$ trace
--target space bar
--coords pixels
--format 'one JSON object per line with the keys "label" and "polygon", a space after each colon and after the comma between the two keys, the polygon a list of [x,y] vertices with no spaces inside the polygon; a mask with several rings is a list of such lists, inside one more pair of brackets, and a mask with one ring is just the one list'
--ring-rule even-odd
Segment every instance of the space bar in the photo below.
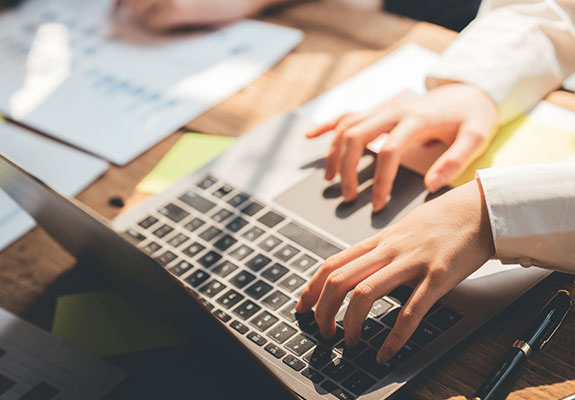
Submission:
{"label": "space bar", "polygon": [[278,231],[289,239],[325,259],[332,255],[341,251],[341,248],[322,238],[311,232],[302,226],[294,222],[290,222]]}

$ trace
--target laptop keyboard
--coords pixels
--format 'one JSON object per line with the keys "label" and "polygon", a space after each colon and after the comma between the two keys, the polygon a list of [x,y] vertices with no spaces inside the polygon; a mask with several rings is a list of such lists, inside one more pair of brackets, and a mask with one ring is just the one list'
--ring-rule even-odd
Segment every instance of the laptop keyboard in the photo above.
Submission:
{"label": "laptop keyboard", "polygon": [[454,310],[438,303],[433,306],[406,345],[387,363],[380,365],[375,362],[377,351],[391,330],[402,307],[410,296],[413,289],[404,286],[397,288],[387,296],[376,301],[363,325],[360,344],[352,348],[345,348],[342,325],[349,294],[336,318],[338,326],[334,339],[326,340],[321,337],[312,312],[301,315],[295,313],[295,305],[305,284],[327,257],[340,251],[339,247],[295,221],[250,196],[208,175],[195,186],[163,206],[125,232],[130,239],[199,296],[200,300],[217,318],[276,358],[286,367],[298,372],[315,386],[319,393],[330,393],[338,399],[354,399],[366,391],[460,320],[462,316]]}

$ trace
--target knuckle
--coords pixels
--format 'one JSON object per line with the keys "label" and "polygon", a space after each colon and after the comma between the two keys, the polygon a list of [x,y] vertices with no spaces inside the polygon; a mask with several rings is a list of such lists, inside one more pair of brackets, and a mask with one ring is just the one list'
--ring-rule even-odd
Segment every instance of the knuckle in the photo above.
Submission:
{"label": "knuckle", "polygon": [[448,155],[450,156],[446,156],[443,162],[443,167],[446,169],[450,170],[458,168],[462,163],[462,161],[456,157],[452,155]]}
{"label": "knuckle", "polygon": [[337,270],[330,273],[326,281],[326,285],[329,290],[339,290],[345,283],[345,275],[341,270]]}
{"label": "knuckle", "polygon": [[372,286],[369,283],[363,282],[358,284],[354,290],[352,296],[352,302],[356,302],[362,304],[367,303],[371,301],[374,293]]}
{"label": "knuckle", "polygon": [[324,262],[320,268],[323,272],[332,271],[337,265],[337,260],[335,256],[329,256]]}
{"label": "knuckle", "polygon": [[379,151],[378,154],[378,158],[381,159],[389,157],[395,155],[399,150],[399,148],[397,144],[392,140],[388,137],[388,138],[386,142]]}

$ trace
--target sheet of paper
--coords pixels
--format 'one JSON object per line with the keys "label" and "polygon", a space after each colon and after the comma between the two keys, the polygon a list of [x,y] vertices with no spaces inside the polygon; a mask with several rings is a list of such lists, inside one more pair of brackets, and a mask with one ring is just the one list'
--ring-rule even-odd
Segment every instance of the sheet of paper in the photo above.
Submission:
{"label": "sheet of paper", "polygon": [[0,398],[4,400],[37,399],[70,400],[96,400],[102,397],[126,378],[127,373],[67,343],[1,309],[0,310]]}
{"label": "sheet of paper", "polygon": [[55,335],[92,353],[101,356],[109,356],[174,345],[185,341],[185,336],[181,333],[166,325],[158,318],[126,300],[113,291],[100,291],[89,293],[65,296],[58,298],[52,331]]}
{"label": "sheet of paper", "polygon": [[228,148],[235,140],[235,138],[194,133],[187,133],[177,142],[156,166],[137,186],[137,190],[142,193],[155,194],[161,192],[169,187],[172,183],[203,165]]}
{"label": "sheet of paper", "polygon": [[302,106],[297,112],[309,118],[318,124],[327,122],[346,112],[365,111],[403,92],[410,92],[421,95],[425,90],[425,79],[429,71],[438,57],[438,54],[415,43],[408,43],[353,76],[344,82]]}
{"label": "sheet of paper", "polygon": [[[65,195],[74,196],[100,176],[107,169],[108,164],[104,161],[31,132],[9,123],[0,122],[0,151],[36,176],[49,184]],[[29,230],[35,226],[33,219],[15,204],[4,192],[0,190],[0,251]]]}
{"label": "sheet of paper", "polygon": [[18,121],[121,165],[126,163],[192,119],[244,87],[276,63],[302,39],[302,33],[294,29],[252,20],[241,21],[212,32],[192,32],[164,35],[148,33],[124,21],[113,20],[109,15],[113,0],[86,1],[68,0],[27,0],[19,9],[0,15],[0,110]]}

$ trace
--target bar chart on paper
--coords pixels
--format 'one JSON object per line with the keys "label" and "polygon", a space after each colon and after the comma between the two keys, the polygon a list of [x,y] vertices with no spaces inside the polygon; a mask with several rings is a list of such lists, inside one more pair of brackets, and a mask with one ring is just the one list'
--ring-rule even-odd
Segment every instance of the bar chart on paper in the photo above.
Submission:
{"label": "bar chart on paper", "polygon": [[167,135],[250,83],[277,62],[301,40],[302,34],[297,30],[257,21],[246,20],[212,31],[191,31],[167,35],[148,33],[124,21],[118,21],[110,16],[111,0],[93,1],[61,0],[29,0],[16,10],[0,14],[0,111],[17,121],[120,165],[125,164]]}

